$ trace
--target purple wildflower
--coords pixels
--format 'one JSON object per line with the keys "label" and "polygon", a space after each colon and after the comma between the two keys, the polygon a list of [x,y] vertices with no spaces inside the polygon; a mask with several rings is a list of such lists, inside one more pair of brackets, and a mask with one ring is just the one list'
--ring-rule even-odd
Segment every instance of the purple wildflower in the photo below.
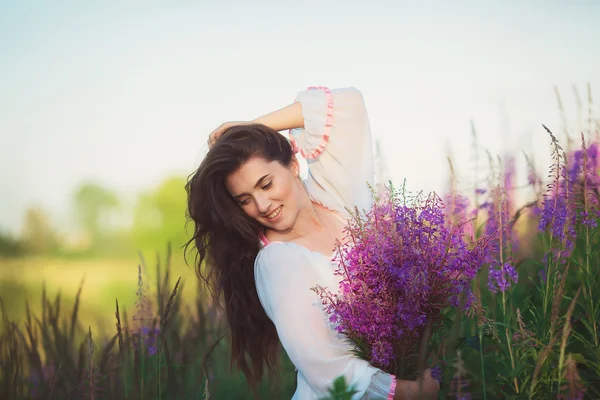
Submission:
{"label": "purple wildflower", "polygon": [[471,400],[472,398],[471,393],[459,393],[461,394],[457,394],[456,397],[457,400]]}
{"label": "purple wildflower", "polygon": [[554,148],[553,152],[553,156],[556,161],[551,168],[551,173],[554,177],[553,182],[548,185],[548,191],[544,195],[544,200],[540,216],[539,231],[543,232],[549,230],[552,235],[552,239],[562,244],[567,251],[567,256],[573,248],[574,244],[576,212],[574,199],[576,184],[576,179],[581,169],[581,164],[577,161],[580,157],[573,157],[573,165],[569,168],[564,162],[566,156],[561,153],[562,149],[553,134],[546,128],[551,137]]}
{"label": "purple wildflower", "polygon": [[460,225],[463,229],[463,233],[469,238],[474,237],[474,226],[469,215],[469,207],[470,203],[467,197],[453,191],[446,195],[444,200],[445,208],[444,216],[448,224],[456,226]]}
{"label": "purple wildflower", "polygon": [[503,254],[508,253],[512,253],[517,244],[510,216],[511,201],[506,190],[498,185],[489,194],[488,200],[482,204],[481,209],[487,214],[487,218],[484,229],[485,235],[490,239],[489,250],[486,257],[486,262],[490,264],[495,263],[503,259]]}
{"label": "purple wildflower", "polygon": [[442,381],[443,373],[442,367],[438,365],[431,367],[431,374],[432,378],[440,382]]}
{"label": "purple wildflower", "polygon": [[539,277],[542,282],[545,283],[547,282],[547,275],[546,270],[545,268],[541,268],[538,272]]}
{"label": "purple wildflower", "polygon": [[346,228],[348,239],[346,244],[340,244],[336,253],[338,264],[336,272],[341,278],[338,291],[334,292],[321,287],[315,288],[337,330],[362,347],[368,360],[374,365],[400,376],[408,356],[418,351],[415,346],[429,322],[433,331],[442,327],[442,311],[452,305],[453,300],[465,291],[471,300],[468,282],[473,278],[483,263],[486,252],[486,241],[481,239],[470,247],[464,240],[463,227],[449,224],[442,201],[436,195],[415,199],[413,204],[408,205],[390,188],[368,213],[356,212]]}
{"label": "purple wildflower", "polygon": [[141,329],[137,330],[133,332],[133,343],[134,347],[138,350],[145,349],[148,355],[156,355],[158,350],[157,346],[160,330],[159,328],[153,328],[142,326]]}
{"label": "purple wildflower", "polygon": [[567,176],[566,176],[570,184],[575,184],[578,179],[583,167],[583,154],[582,150],[578,150],[570,155],[570,159]]}
{"label": "purple wildflower", "polygon": [[527,178],[528,184],[534,187],[536,186],[536,185],[540,180],[540,179],[534,166],[533,163],[529,163],[528,168]]}
{"label": "purple wildflower", "polygon": [[506,292],[512,285],[512,283],[518,283],[518,274],[514,267],[508,262],[502,265],[500,269],[496,269],[491,266],[490,267],[488,278],[488,286],[489,290],[493,293],[502,292]]}
{"label": "purple wildflower", "polygon": [[503,188],[506,195],[506,199],[507,203],[506,206],[508,214],[512,215],[514,211],[515,202],[514,197],[515,190],[516,168],[516,161],[514,156],[507,156],[504,163],[503,180]]}
{"label": "purple wildflower", "polygon": [[582,197],[583,209],[579,214],[582,224],[590,229],[597,227],[597,219],[600,218],[600,207],[598,203],[598,198],[593,191],[598,189],[598,185],[600,181],[598,174],[598,151],[600,150],[597,143],[592,143],[589,148],[586,148],[584,138],[582,133],[582,147],[580,152],[582,153]]}

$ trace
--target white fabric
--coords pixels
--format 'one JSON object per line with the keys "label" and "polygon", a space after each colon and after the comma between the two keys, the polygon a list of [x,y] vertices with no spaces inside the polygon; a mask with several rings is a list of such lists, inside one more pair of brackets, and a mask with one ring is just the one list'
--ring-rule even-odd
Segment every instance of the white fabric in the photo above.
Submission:
{"label": "white fabric", "polygon": [[[346,207],[370,208],[371,202],[370,192],[366,183],[373,184],[374,168],[372,141],[368,116],[362,94],[354,88],[332,90],[333,104],[333,120],[328,143],[323,153],[316,159],[307,160],[309,173],[306,183],[309,194],[317,202],[333,210],[344,211]],[[294,129],[291,134],[305,151],[313,152],[321,141],[324,132],[327,112],[326,95],[323,91],[310,90],[298,93],[296,100],[302,104],[304,123],[304,129]]]}
{"label": "white fabric", "polygon": [[[335,266],[330,258],[294,243],[273,242],[261,249],[255,262],[255,281],[260,300],[267,314],[275,325],[282,344],[298,371],[298,384],[293,400],[311,400],[326,397],[334,379],[341,375],[345,376],[347,382],[359,391],[352,399],[387,399],[393,377],[353,355],[345,337],[335,331],[324,311],[318,295],[310,289],[319,284],[333,291],[338,289],[339,277],[333,274]],[[309,161],[309,174],[306,183],[311,198],[329,208],[344,213],[346,207],[370,208],[371,197],[367,182],[373,183],[373,158],[369,123],[361,92],[353,88],[333,90],[333,123],[330,133],[330,140],[323,153],[316,159]],[[298,94],[297,99],[302,105],[306,128],[292,132],[299,145],[309,152],[321,142],[327,108],[324,91],[306,91]]]}

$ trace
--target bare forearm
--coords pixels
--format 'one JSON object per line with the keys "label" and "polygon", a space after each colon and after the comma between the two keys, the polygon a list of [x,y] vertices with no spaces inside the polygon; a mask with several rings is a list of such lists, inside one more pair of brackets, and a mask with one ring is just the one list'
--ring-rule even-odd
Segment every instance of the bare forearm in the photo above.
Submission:
{"label": "bare forearm", "polygon": [[406,400],[429,399],[435,399],[439,390],[439,384],[437,381],[429,380],[424,380],[422,387],[419,387],[420,380],[414,381],[396,379],[396,387],[393,399],[396,400]]}
{"label": "bare forearm", "polygon": [[416,382],[414,381],[401,380],[397,379],[396,382],[396,387],[394,395],[393,400],[413,400],[416,393],[415,389],[419,390],[416,386]]}
{"label": "bare forearm", "polygon": [[297,128],[304,128],[304,121],[302,111],[302,106],[298,101],[287,106],[255,119],[251,122],[262,124],[274,130],[279,131]]}

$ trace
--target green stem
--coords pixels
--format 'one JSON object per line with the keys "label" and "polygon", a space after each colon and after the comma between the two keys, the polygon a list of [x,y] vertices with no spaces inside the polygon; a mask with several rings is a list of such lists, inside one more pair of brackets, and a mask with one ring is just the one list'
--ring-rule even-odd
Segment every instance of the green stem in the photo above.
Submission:
{"label": "green stem", "polygon": [[[509,319],[506,309],[506,293],[502,291],[502,304],[503,310],[505,317],[506,325],[505,334],[506,332],[507,345],[511,361],[511,365],[514,372],[515,369],[515,365],[511,342],[510,337],[508,325]],[[519,388],[517,378],[515,377],[513,382],[515,387],[516,393],[519,393]]]}
{"label": "green stem", "polygon": [[162,398],[161,391],[161,353],[159,345],[157,339],[157,361],[156,359],[157,365],[157,377],[158,375],[157,382],[157,387],[158,391],[157,395],[159,400]]}
{"label": "green stem", "polygon": [[480,355],[480,359],[482,375],[483,395],[484,400],[487,400],[487,394],[485,376],[485,366],[483,356],[483,327],[482,325],[479,329],[479,339]]}
{"label": "green stem", "polygon": [[586,247],[585,251],[586,261],[586,270],[587,276],[586,282],[588,282],[588,286],[584,293],[588,299],[590,303],[590,316],[591,322],[593,329],[593,337],[596,348],[599,346],[596,324],[594,308],[595,307],[593,299],[592,290],[592,284],[589,278],[591,276],[590,255],[589,251],[590,249],[590,240],[589,227],[587,226],[585,227],[586,233],[585,237],[586,241]]}

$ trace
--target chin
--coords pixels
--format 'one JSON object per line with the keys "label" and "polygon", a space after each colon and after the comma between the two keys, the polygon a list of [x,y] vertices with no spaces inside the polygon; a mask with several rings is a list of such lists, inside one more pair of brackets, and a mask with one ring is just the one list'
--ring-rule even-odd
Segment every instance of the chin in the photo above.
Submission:
{"label": "chin", "polygon": [[264,225],[270,229],[277,231],[285,231],[289,229],[289,227],[287,223],[283,220],[272,223],[273,222],[266,222]]}
{"label": "chin", "polygon": [[263,225],[269,229],[279,232],[284,232],[288,231],[293,228],[292,227],[286,219],[282,219],[282,220],[272,223],[273,222],[263,222]]}

